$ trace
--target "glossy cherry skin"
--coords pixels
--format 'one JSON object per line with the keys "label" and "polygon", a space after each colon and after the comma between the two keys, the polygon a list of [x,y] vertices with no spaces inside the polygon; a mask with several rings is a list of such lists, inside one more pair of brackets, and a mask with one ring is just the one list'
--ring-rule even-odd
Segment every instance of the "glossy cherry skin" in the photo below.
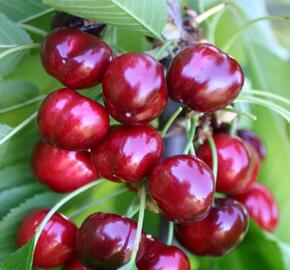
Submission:
{"label": "glossy cherry skin", "polygon": [[[75,243],[77,231],[77,226],[63,216],[58,213],[55,213],[47,224],[42,232],[35,249],[33,261],[33,266],[41,268],[51,268],[60,266],[69,260],[75,251]],[[23,246],[32,239],[39,225],[47,214],[49,210],[39,209],[26,216],[20,226],[17,235],[17,244],[19,248]]]}
{"label": "glossy cherry skin", "polygon": [[112,58],[112,52],[109,46],[104,42],[89,34],[83,32],[75,28],[62,27],[55,30],[50,33],[42,44],[41,53],[41,58],[43,66],[47,73],[56,78],[66,86],[72,89],[79,89],[92,87],[100,83],[104,73]]}
{"label": "glossy cherry skin", "polygon": [[137,126],[116,125],[111,127],[109,132],[105,138],[96,147],[92,149],[92,160],[97,170],[103,177],[113,181],[121,182],[119,181],[132,182],[139,181],[148,175],[156,164],[160,159],[163,151],[163,144],[162,139],[157,130],[147,125]]}
{"label": "glossy cherry skin", "polygon": [[65,266],[64,270],[89,270],[91,269],[87,268],[81,264],[77,258],[75,257],[72,259],[71,259],[69,263]]}
{"label": "glossy cherry skin", "polygon": [[170,97],[187,105],[196,111],[205,112],[211,112],[225,107],[231,103],[239,94],[242,88],[244,80],[243,72],[239,64],[232,58],[214,46],[209,44],[196,44],[181,51],[174,59],[168,72],[167,79],[168,90]]}
{"label": "glossy cherry skin", "polygon": [[[260,168],[260,159],[257,153],[252,146],[237,137],[222,133],[220,133],[213,136],[216,145],[218,156],[218,169],[216,190],[219,192],[229,194],[240,194],[247,191],[256,179]],[[208,141],[198,148],[197,152],[197,156],[201,158],[207,164],[211,167],[212,165],[212,156],[210,147]]]}
{"label": "glossy cherry skin", "polygon": [[262,228],[270,232],[273,232],[277,226],[279,221],[279,212],[277,203],[273,195],[267,187],[260,183],[256,182],[251,187],[247,192],[234,197],[234,199],[238,200],[244,205],[248,212],[251,218],[256,221],[257,224]]}
{"label": "glossy cherry skin", "polygon": [[215,206],[211,209],[207,217],[201,221],[188,226],[180,224],[176,225],[176,236],[180,243],[187,249],[194,254],[200,256],[210,255],[211,256],[221,256],[226,254],[236,247],[243,239],[247,231],[248,225],[248,214],[244,207],[236,201],[232,199],[217,199],[215,202]]}
{"label": "glossy cherry skin", "polygon": [[264,144],[258,135],[254,132],[250,130],[240,129],[237,133],[240,138],[245,141],[252,145],[252,146],[257,152],[262,160],[264,160],[266,156],[266,148]]}
{"label": "glossy cherry skin", "polygon": [[103,86],[103,93],[105,105],[109,113],[117,120],[123,123],[134,125],[148,123],[159,115],[165,107],[167,102],[167,90],[164,75],[164,70],[161,64],[149,55],[138,53],[128,53],[114,59],[109,66],[103,78],[102,84]]}
{"label": "glossy cherry skin", "polygon": [[190,265],[189,261],[187,257],[182,250],[174,246],[167,246],[158,240],[151,237],[147,237],[146,240],[144,252],[141,258],[137,263],[138,270],[190,270]]}
{"label": "glossy cherry skin", "polygon": [[212,204],[214,196],[214,178],[211,170],[202,160],[190,155],[178,155],[176,156],[168,157],[159,163],[152,172],[149,179],[149,190],[152,197],[164,215],[170,220],[172,220],[178,223],[184,223],[186,224],[198,221],[206,216]]}
{"label": "glossy cherry skin", "polygon": [[91,161],[89,152],[83,151],[75,152],[77,151],[69,151],[54,147],[51,146],[40,141],[33,152],[32,161],[32,166],[34,173],[38,180],[56,192],[64,193],[73,191],[78,188],[99,178],[99,176],[94,167]]}
{"label": "glossy cherry skin", "polygon": [[[137,223],[132,220],[115,214],[109,214],[98,212],[88,217],[83,223],[78,231],[76,244],[77,254],[82,264],[92,269],[105,270],[117,269],[129,262],[134,245],[137,227]],[[142,232],[137,259],[138,261],[143,252],[145,241],[145,234]]]}
{"label": "glossy cherry skin", "polygon": [[86,97],[79,95],[76,91],[68,89],[60,89],[50,94],[43,102],[39,111],[38,118],[38,126],[41,134],[46,143],[68,150],[83,150],[88,149],[96,145],[106,134],[109,128],[109,115],[101,105],[94,101]]}

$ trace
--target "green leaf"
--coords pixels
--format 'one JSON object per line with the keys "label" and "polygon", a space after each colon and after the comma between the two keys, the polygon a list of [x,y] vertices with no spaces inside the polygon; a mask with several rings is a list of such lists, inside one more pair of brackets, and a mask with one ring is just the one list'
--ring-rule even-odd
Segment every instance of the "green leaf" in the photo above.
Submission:
{"label": "green leaf", "polygon": [[2,13],[3,13],[13,21],[21,21],[40,13],[48,9],[45,5],[42,4],[40,0],[24,0],[26,1],[20,0],[8,0],[10,1],[4,0],[0,0],[0,9]]}
{"label": "green leaf", "polygon": [[[0,13],[0,26],[1,24],[0,33],[0,45],[21,45],[30,44],[31,40],[28,34],[7,18],[4,14]],[[0,78],[8,74],[14,70],[17,66],[25,54],[25,51],[18,51],[5,57],[1,59],[0,64]],[[0,48],[0,54],[9,49],[5,48]]]}
{"label": "green leaf", "polygon": [[164,29],[167,17],[167,8],[165,0],[89,0],[85,1],[81,0],[43,0],[44,3],[50,5],[56,9],[63,11],[82,17],[117,26],[146,35],[156,37],[161,39],[162,30]]}
{"label": "green leaf", "polygon": [[13,128],[9,126],[4,124],[0,124],[0,140],[8,134]]}

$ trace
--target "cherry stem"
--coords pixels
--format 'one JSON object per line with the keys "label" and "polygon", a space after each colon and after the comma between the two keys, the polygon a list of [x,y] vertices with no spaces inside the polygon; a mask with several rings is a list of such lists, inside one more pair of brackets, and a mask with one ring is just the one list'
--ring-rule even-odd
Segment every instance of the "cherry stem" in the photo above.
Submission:
{"label": "cherry stem", "polygon": [[239,36],[246,30],[250,27],[259,22],[264,21],[269,21],[267,20],[274,21],[284,21],[282,22],[288,21],[289,23],[290,19],[290,18],[286,17],[268,16],[264,16],[266,17],[262,17],[251,20],[246,23],[241,27],[236,32],[228,41],[224,46],[223,49],[223,51],[228,52],[231,48]]}
{"label": "cherry stem", "polygon": [[222,10],[226,7],[226,5],[225,3],[221,3],[213,7],[202,13],[195,18],[196,23],[200,24],[209,18],[214,15],[218,12]]}
{"label": "cherry stem", "polygon": [[69,201],[80,194],[90,189],[91,188],[101,184],[104,183],[105,180],[97,180],[97,181],[90,183],[72,192],[65,197],[56,204],[55,205],[48,213],[43,220],[39,226],[36,233],[34,237],[34,250],[36,246],[40,236],[43,230],[50,219],[54,214],[60,208]]}
{"label": "cherry stem", "polygon": [[35,19],[46,15],[54,11],[54,9],[52,8],[48,8],[50,9],[47,9],[43,11],[33,15],[22,20],[18,21],[18,23],[25,23],[27,22]]}
{"label": "cherry stem", "polygon": [[34,26],[32,25],[20,23],[17,23],[17,25],[23,29],[39,35],[43,37],[46,37],[48,33],[42,29]]}
{"label": "cherry stem", "polygon": [[36,97],[27,101],[21,103],[8,107],[5,108],[0,110],[0,114],[2,114],[16,110],[18,110],[19,109],[35,103],[44,99],[45,97],[45,95],[41,95],[41,96]]}
{"label": "cherry stem", "polygon": [[163,58],[163,55],[166,50],[170,47],[173,42],[173,40],[169,40],[165,41],[165,42],[161,48],[160,46],[160,48],[155,55],[155,58],[159,60]]}
{"label": "cherry stem", "polygon": [[199,116],[200,115],[195,115],[190,119],[189,120],[190,122],[189,126],[190,126],[188,134],[187,142],[184,148],[183,154],[188,154],[190,151],[192,155],[195,155],[195,151],[193,145],[193,140],[195,136],[196,129],[197,123]]}
{"label": "cherry stem", "polygon": [[209,138],[208,136],[208,141],[210,146],[212,157],[212,169],[215,180],[215,184],[216,186],[216,182],[218,170],[218,157],[216,145],[212,136],[210,136]]}
{"label": "cherry stem", "polygon": [[103,196],[102,197],[95,200],[84,206],[73,212],[69,215],[69,218],[74,218],[79,215],[81,214],[88,209],[101,203],[109,199],[113,198],[126,192],[127,190],[128,192],[127,188],[123,188],[115,191],[107,195]]}
{"label": "cherry stem", "polygon": [[138,222],[135,240],[133,250],[130,261],[129,261],[128,265],[129,269],[133,268],[137,255],[142,234],[142,231],[144,216],[146,204],[146,189],[145,184],[143,184],[140,190],[140,200],[139,213]]}
{"label": "cherry stem", "polygon": [[230,112],[234,113],[239,116],[244,116],[249,118],[255,121],[256,119],[257,121],[257,117],[254,114],[247,112],[242,111],[237,109],[233,107],[228,107],[221,110],[223,111]]}
{"label": "cherry stem", "polygon": [[16,52],[20,51],[27,50],[35,48],[40,48],[40,44],[38,43],[34,43],[32,44],[18,45],[6,50],[1,53],[0,54],[0,60],[9,55]]}
{"label": "cherry stem", "polygon": [[174,223],[173,221],[169,221],[168,224],[168,231],[167,242],[166,240],[167,245],[170,245],[168,246],[172,245],[173,240],[174,236]]}
{"label": "cherry stem", "polygon": [[177,109],[171,116],[166,123],[164,127],[161,132],[161,136],[164,137],[167,133],[169,129],[178,116],[182,111],[183,109],[182,107],[178,107]]}
{"label": "cherry stem", "polygon": [[7,141],[16,134],[27,125],[35,119],[38,113],[39,112],[35,112],[27,118],[18,125],[15,127],[7,134],[0,140],[0,145],[1,145]]}

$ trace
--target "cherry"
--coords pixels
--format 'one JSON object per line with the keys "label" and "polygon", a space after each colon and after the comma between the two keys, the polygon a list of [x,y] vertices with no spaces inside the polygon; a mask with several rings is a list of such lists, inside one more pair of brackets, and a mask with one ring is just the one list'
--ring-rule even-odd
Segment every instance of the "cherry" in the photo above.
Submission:
{"label": "cherry", "polygon": [[237,133],[240,138],[245,141],[252,145],[259,155],[262,161],[263,160],[264,160],[266,156],[266,148],[264,144],[258,136],[257,134],[250,130],[240,129]]}
{"label": "cherry", "polygon": [[[33,266],[41,268],[51,268],[60,266],[68,261],[74,252],[76,235],[77,233],[77,227],[73,223],[63,216],[58,213],[55,213],[46,225],[40,236],[35,249],[33,261]],[[49,211],[44,209],[38,209],[25,217],[20,226],[17,235],[17,244],[19,248],[23,246],[32,239],[38,227]]]}
{"label": "cherry", "polygon": [[79,89],[92,87],[100,83],[104,73],[112,58],[112,52],[108,45],[102,41],[91,35],[83,32],[75,28],[62,27],[55,30],[50,33],[42,44],[41,55],[41,59],[44,67],[48,74],[56,78],[66,86],[72,89]]}
{"label": "cherry", "polygon": [[151,237],[147,237],[146,240],[144,253],[141,258],[137,263],[138,270],[190,270],[190,264],[188,259],[184,252],[178,248],[174,246],[167,246],[162,243],[156,239]]}
{"label": "cherry", "polygon": [[35,176],[39,179],[39,181],[46,185],[54,191],[62,193],[70,192],[86,184],[95,180],[99,177],[91,161],[89,152],[83,151],[78,152],[74,151],[69,151],[54,147],[51,146],[42,142],[39,142],[34,151],[32,158],[32,165]]}
{"label": "cherry", "polygon": [[40,132],[45,141],[50,144],[68,150],[82,150],[90,148],[97,144],[105,135],[109,128],[109,116],[102,106],[96,102],[86,97],[80,95],[73,90],[67,89],[60,89],[50,94],[44,101],[39,111],[38,118],[38,124]]}
{"label": "cherry", "polygon": [[278,224],[279,218],[279,212],[276,200],[270,191],[267,187],[260,183],[256,182],[251,187],[246,193],[233,197],[242,203],[248,211],[251,218],[255,220],[260,227],[270,232],[274,231]]}
{"label": "cherry", "polygon": [[211,112],[225,107],[231,103],[239,94],[243,85],[244,77],[241,67],[235,60],[211,44],[197,44],[182,50],[174,59],[167,74],[167,84],[170,97],[187,105],[196,111],[205,112]]}
{"label": "cherry", "polygon": [[208,255],[215,256],[222,256],[234,249],[243,239],[247,231],[248,225],[248,216],[244,207],[236,201],[232,199],[217,199],[215,202],[215,206],[211,209],[207,217],[200,222],[189,225],[176,225],[176,235],[180,243],[186,248],[194,254],[200,256]]}
{"label": "cherry", "polygon": [[204,162],[194,156],[186,155],[178,155],[176,156],[168,157],[159,163],[152,172],[149,179],[149,190],[151,195],[165,216],[169,219],[179,223],[192,223],[205,217],[213,203],[214,191],[214,178],[211,170]]}
{"label": "cherry", "polygon": [[92,150],[92,159],[95,166],[99,173],[104,177],[110,180],[120,182],[118,181],[133,182],[141,180],[149,174],[161,157],[163,149],[163,143],[158,131],[148,125],[136,126],[130,126],[118,125],[110,128],[110,130],[105,139],[94,148]]}
{"label": "cherry", "polygon": [[118,121],[132,125],[137,125],[147,123],[154,119],[162,112],[166,105],[167,101],[167,92],[163,69],[162,65],[149,55],[138,53],[128,53],[114,59],[109,66],[104,76],[102,81],[105,106],[111,115]]}
{"label": "cherry", "polygon": [[[86,219],[81,226],[77,235],[76,248],[78,257],[83,265],[93,269],[106,270],[117,269],[129,262],[133,249],[136,235],[137,225],[133,220],[114,214],[108,214],[100,212],[93,214]],[[145,241],[145,236],[142,232],[137,259],[138,261],[143,252]]]}
{"label": "cherry", "polygon": [[[260,168],[260,159],[258,155],[251,145],[243,141],[237,137],[222,133],[220,133],[213,136],[216,145],[218,156],[218,170],[216,190],[219,192],[229,194],[239,194],[247,191],[256,179]],[[207,164],[211,167],[212,165],[212,156],[210,147],[208,141],[198,148],[197,152],[197,156],[201,158]]]}
{"label": "cherry", "polygon": [[77,258],[75,256],[66,266],[64,270],[89,270],[91,269],[84,267],[86,266],[81,265],[81,264]]}

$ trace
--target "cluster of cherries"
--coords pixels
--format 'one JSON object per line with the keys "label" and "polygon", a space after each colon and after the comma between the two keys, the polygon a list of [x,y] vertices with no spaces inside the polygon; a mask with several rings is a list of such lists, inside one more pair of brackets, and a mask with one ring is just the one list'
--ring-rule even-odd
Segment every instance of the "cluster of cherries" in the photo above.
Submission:
{"label": "cluster of cherries", "polygon": [[[210,145],[206,140],[197,148],[197,156],[182,154],[162,158],[163,152],[163,139],[157,130],[148,124],[165,110],[169,94],[172,99],[187,105],[194,113],[212,113],[229,105],[239,94],[243,85],[244,76],[239,63],[211,44],[197,44],[184,49],[173,59],[166,78],[164,67],[151,56],[141,53],[128,53],[114,58],[109,46],[95,37],[74,28],[63,27],[55,30],[49,34],[42,46],[42,62],[46,71],[68,87],[52,92],[44,101],[39,111],[38,124],[42,139],[34,150],[32,164],[35,175],[41,182],[56,192],[67,193],[101,177],[116,182],[124,182],[131,185],[147,182],[149,198],[166,218],[175,223],[175,235],[181,245],[196,255],[220,256],[229,252],[241,242],[248,228],[248,213],[263,228],[272,232],[278,223],[278,213],[275,201],[268,189],[255,181],[265,154],[264,145],[254,133],[241,129],[236,136],[221,132],[212,135],[217,149],[218,172],[216,180],[212,172],[213,158]],[[137,225],[134,220],[115,214],[98,212],[88,217],[79,228],[57,212],[46,225],[37,244],[34,256],[34,266],[44,268],[56,267],[66,264],[66,270],[103,269],[117,269],[129,262],[133,251]],[[189,260],[181,249],[166,245],[142,232],[136,260],[137,267],[142,270],[169,269],[190,270]],[[46,214],[48,210],[36,210],[25,218],[20,227],[17,238],[18,245],[22,246],[30,240]],[[93,100],[79,94],[76,90],[92,87],[102,83],[104,106]],[[109,115],[121,123],[110,127]],[[215,199],[215,191],[224,194],[223,198]]]}

